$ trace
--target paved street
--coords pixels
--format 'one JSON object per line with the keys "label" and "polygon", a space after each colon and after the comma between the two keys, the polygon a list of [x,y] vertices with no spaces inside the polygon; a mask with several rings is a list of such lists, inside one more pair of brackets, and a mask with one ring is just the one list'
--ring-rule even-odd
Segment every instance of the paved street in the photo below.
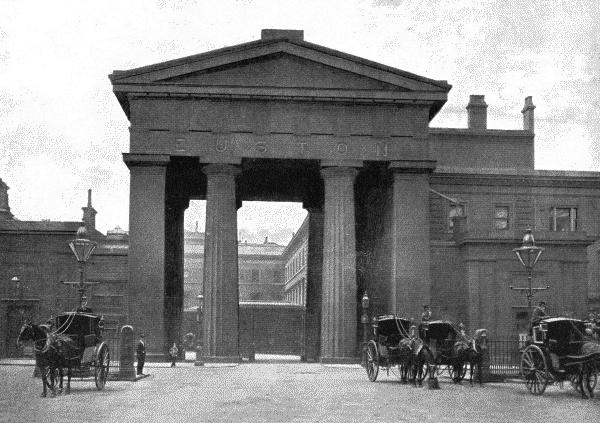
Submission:
{"label": "paved street", "polygon": [[0,365],[0,422],[239,422],[527,422],[599,422],[600,398],[583,401],[569,386],[562,389],[552,385],[542,397],[535,397],[526,392],[525,387],[517,383],[489,384],[483,388],[452,384],[446,379],[441,379],[442,390],[432,390],[401,385],[393,375],[382,374],[376,383],[369,382],[363,369],[357,366],[341,367],[326,367],[318,364],[284,363],[250,363],[232,367],[194,367],[187,362],[175,368],[153,365],[146,369],[152,376],[135,382],[108,382],[104,391],[97,392],[92,380],[72,382],[72,395],[40,398],[41,381],[31,377],[33,366]]}

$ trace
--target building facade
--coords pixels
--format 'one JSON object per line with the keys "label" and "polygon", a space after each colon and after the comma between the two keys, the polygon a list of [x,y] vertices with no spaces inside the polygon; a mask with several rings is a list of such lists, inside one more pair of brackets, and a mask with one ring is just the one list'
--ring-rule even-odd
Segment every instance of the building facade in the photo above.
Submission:
{"label": "building facade", "polygon": [[284,273],[285,278],[284,291],[284,300],[292,304],[302,305],[306,306],[307,269],[308,257],[308,215],[283,251],[283,259],[285,264]]}
{"label": "building facade", "polygon": [[[190,200],[205,199],[207,217],[202,256],[196,252],[194,273],[203,275],[204,315],[203,352],[207,361],[239,361],[239,297],[283,296],[306,305],[305,352],[325,362],[355,362],[360,350],[358,310],[362,293],[369,292],[372,314],[396,313],[417,319],[424,304],[431,304],[434,316],[463,322],[471,329],[486,327],[496,337],[517,336],[529,320],[525,297],[509,287],[526,285],[527,275],[511,250],[520,246],[525,229],[532,229],[538,243],[545,251],[535,269],[534,284],[550,287],[535,296],[548,302],[551,313],[581,315],[599,303],[600,173],[535,170],[534,156],[535,124],[533,99],[527,96],[522,110],[523,126],[513,130],[488,129],[485,96],[473,94],[467,104],[467,128],[431,128],[430,122],[445,104],[452,85],[397,69],[305,41],[302,30],[263,30],[260,40],[139,68],[111,73],[114,94],[130,122],[130,148],[123,158],[130,171],[130,217],[126,275],[116,270],[112,290],[120,295],[128,322],[154,339],[154,353],[162,353],[180,332],[183,307],[195,299],[185,297],[186,239],[182,218]],[[243,201],[301,201],[309,216],[290,247],[267,246],[273,253],[259,259],[255,246],[248,246],[250,261],[245,269],[239,264],[243,249],[237,238],[237,212]],[[62,254],[75,226],[34,224],[21,228],[13,221],[0,230],[2,236],[13,234],[43,245],[49,232],[66,238],[55,250]],[[22,263],[26,246],[11,241],[9,262]],[[65,255],[53,269],[70,269]],[[0,197],[1,216],[10,216],[10,210]],[[254,271],[264,262],[266,279]],[[281,273],[281,292],[276,282],[278,265]],[[258,280],[263,287],[253,292],[253,282]],[[92,221],[93,215],[89,209],[83,220]],[[107,249],[107,261],[115,249]]]}

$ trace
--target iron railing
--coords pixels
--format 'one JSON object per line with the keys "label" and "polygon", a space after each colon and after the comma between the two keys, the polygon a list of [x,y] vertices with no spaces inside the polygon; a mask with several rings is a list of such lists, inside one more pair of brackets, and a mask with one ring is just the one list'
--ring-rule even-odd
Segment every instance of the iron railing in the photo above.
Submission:
{"label": "iron railing", "polygon": [[517,339],[488,339],[487,343],[490,360],[490,373],[503,376],[518,377],[520,374],[521,348],[525,345]]}

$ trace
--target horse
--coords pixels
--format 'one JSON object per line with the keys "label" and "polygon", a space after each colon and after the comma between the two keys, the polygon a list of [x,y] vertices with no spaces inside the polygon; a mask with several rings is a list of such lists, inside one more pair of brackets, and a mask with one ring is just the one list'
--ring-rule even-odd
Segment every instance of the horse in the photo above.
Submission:
{"label": "horse", "polygon": [[17,340],[17,347],[21,348],[22,341],[32,340],[34,348],[36,362],[36,366],[40,369],[43,386],[42,397],[47,397],[47,387],[51,390],[52,397],[56,395],[56,391],[55,387],[58,367],[58,359],[56,350],[50,346],[49,331],[47,327],[33,324],[29,322],[25,322],[21,328]]}
{"label": "horse", "polygon": [[412,347],[413,339],[411,338],[402,338],[399,343],[399,352],[398,354],[399,358],[401,381],[403,383],[407,383],[409,380],[412,381],[413,351]]}
{"label": "horse", "polygon": [[600,344],[594,340],[588,340],[581,345],[581,355],[589,357],[590,359],[580,365],[575,380],[576,390],[581,392],[583,398],[587,399],[595,397],[593,393],[597,381],[594,375],[598,372],[600,364]]}
{"label": "horse", "polygon": [[412,372],[411,379],[414,383],[416,385],[422,386],[422,382],[429,374],[429,387],[432,389],[439,389],[439,386],[436,375],[436,367],[435,358],[433,353],[428,346],[424,344],[420,338],[412,338]]}
{"label": "horse", "polygon": [[[20,347],[21,342],[25,340],[32,340],[34,343],[34,349],[36,360],[36,364],[40,370],[42,375],[43,387],[42,397],[47,397],[47,388],[50,388],[52,396],[56,396],[56,373],[58,373],[59,387],[59,394],[63,392],[63,368],[67,368],[68,379],[65,393],[70,394],[70,384],[72,373],[72,369],[78,358],[78,348],[70,338],[64,335],[53,332],[46,326],[42,325],[35,325],[30,322],[26,322],[22,327],[17,338],[17,345]],[[51,377],[49,382],[47,378],[48,374]]]}
{"label": "horse", "polygon": [[483,386],[482,370],[481,366],[482,362],[483,351],[487,346],[487,329],[477,329],[472,339],[464,338],[454,343],[452,350],[453,383],[460,383],[464,366],[469,363],[470,371],[470,385],[473,386],[473,374],[476,368],[480,386]]}

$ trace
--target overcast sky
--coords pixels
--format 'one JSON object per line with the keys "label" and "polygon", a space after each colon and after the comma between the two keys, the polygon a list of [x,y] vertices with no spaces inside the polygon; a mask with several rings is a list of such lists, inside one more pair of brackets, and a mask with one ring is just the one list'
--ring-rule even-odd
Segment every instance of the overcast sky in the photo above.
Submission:
{"label": "overcast sky", "polygon": [[[466,106],[469,94],[484,94],[488,105],[488,128],[521,129],[523,98],[531,94],[536,107],[536,169],[600,170],[600,2],[596,0],[546,0],[458,1],[431,0],[247,1],[48,1],[0,0],[0,178],[9,185],[10,211],[20,220],[80,220],[89,187],[93,189],[93,206],[98,210],[97,227],[103,232],[116,226],[128,229],[129,174],[120,154],[128,151],[128,122],[112,92],[108,76],[113,71],[133,68],[259,39],[261,28],[304,29],[305,40],[434,79],[444,79],[453,85],[448,102],[430,126],[447,127],[466,127]],[[301,208],[271,208],[268,219],[263,203],[240,208],[239,228],[245,240],[260,241],[269,230],[277,242],[286,242],[305,216]],[[195,202],[186,213],[186,228],[193,229],[197,220],[202,231],[204,224],[203,205]]]}

